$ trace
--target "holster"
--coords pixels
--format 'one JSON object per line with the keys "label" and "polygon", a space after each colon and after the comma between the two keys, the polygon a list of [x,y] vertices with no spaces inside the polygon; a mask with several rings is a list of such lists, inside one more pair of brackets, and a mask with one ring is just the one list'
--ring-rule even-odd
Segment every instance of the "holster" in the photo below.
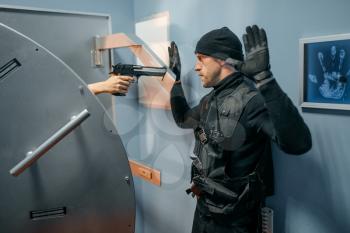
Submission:
{"label": "holster", "polygon": [[193,177],[193,182],[196,187],[201,191],[201,195],[202,201],[201,201],[204,205],[209,214],[221,216],[222,215],[235,215],[237,216],[249,212],[253,208],[260,203],[262,195],[261,183],[259,179],[257,174],[255,172],[239,180],[232,181],[242,187],[240,191],[236,192],[215,181],[211,179],[206,177],[198,176]]}
{"label": "holster", "polygon": [[234,192],[222,185],[222,184],[215,182],[211,179],[206,177],[196,176],[194,177],[193,178],[193,183],[207,196],[213,199],[214,200],[223,200],[226,202],[236,202],[238,197],[238,195]]}

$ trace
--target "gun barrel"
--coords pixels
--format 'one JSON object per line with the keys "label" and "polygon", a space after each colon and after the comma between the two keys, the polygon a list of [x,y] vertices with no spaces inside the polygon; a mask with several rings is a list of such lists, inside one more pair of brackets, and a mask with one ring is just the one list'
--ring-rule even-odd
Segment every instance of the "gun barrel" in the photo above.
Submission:
{"label": "gun barrel", "polygon": [[134,69],[134,72],[136,76],[164,76],[166,74],[167,70],[165,67],[143,67],[140,69]]}
{"label": "gun barrel", "polygon": [[113,66],[113,73],[118,74],[125,75],[129,75],[138,77],[143,76],[160,76],[164,77],[167,71],[166,67],[159,67],[143,66],[139,65],[121,64],[120,63],[118,64]]}

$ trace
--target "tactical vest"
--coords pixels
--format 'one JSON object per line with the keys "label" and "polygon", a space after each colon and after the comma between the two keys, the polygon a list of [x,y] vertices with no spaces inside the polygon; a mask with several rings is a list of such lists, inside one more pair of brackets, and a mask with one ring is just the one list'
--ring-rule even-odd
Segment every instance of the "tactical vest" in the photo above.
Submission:
{"label": "tactical vest", "polygon": [[[194,159],[192,167],[192,177],[200,176],[210,181],[214,186],[221,185],[237,193],[237,202],[245,196],[249,191],[249,187],[250,179],[256,179],[257,175],[255,170],[249,175],[245,177],[231,178],[224,172],[228,161],[227,154],[224,153],[228,151],[233,151],[241,146],[244,141],[240,141],[235,132],[239,131],[242,127],[239,123],[242,113],[246,105],[253,97],[257,95],[257,91],[250,81],[243,78],[242,82],[237,86],[233,88],[229,88],[222,90],[217,96],[214,90],[202,99],[200,106],[200,120],[198,125],[194,131],[196,140],[194,151]],[[224,201],[209,197],[205,198],[206,204],[209,208],[210,212],[221,214],[230,214],[234,209],[237,203],[226,203]]]}

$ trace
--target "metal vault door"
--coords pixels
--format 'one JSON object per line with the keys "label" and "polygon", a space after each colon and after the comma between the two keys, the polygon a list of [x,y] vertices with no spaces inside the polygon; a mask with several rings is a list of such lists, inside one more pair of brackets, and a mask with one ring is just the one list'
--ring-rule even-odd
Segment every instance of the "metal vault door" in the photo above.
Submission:
{"label": "metal vault door", "polygon": [[13,233],[113,233],[118,232],[125,233],[134,232],[135,210],[135,202],[133,182],[124,147],[114,125],[97,98],[90,93],[85,84],[74,71],[53,54],[29,38],[3,24],[0,24],[0,152],[0,185],[1,189],[0,208],[0,232]]}

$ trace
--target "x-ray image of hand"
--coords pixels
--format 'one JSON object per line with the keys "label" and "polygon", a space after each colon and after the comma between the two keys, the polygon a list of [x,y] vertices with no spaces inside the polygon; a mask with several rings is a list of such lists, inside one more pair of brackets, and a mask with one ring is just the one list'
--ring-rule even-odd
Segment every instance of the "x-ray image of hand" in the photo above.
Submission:
{"label": "x-ray image of hand", "polygon": [[343,98],[346,88],[348,84],[348,78],[350,74],[350,70],[344,73],[343,69],[344,61],[347,55],[344,49],[340,49],[338,50],[336,46],[332,45],[330,49],[330,53],[325,55],[322,51],[317,53],[318,59],[323,72],[323,77],[318,77],[314,74],[309,74],[308,77],[311,82],[317,85],[319,85],[318,89],[321,95],[325,98],[338,100]]}

